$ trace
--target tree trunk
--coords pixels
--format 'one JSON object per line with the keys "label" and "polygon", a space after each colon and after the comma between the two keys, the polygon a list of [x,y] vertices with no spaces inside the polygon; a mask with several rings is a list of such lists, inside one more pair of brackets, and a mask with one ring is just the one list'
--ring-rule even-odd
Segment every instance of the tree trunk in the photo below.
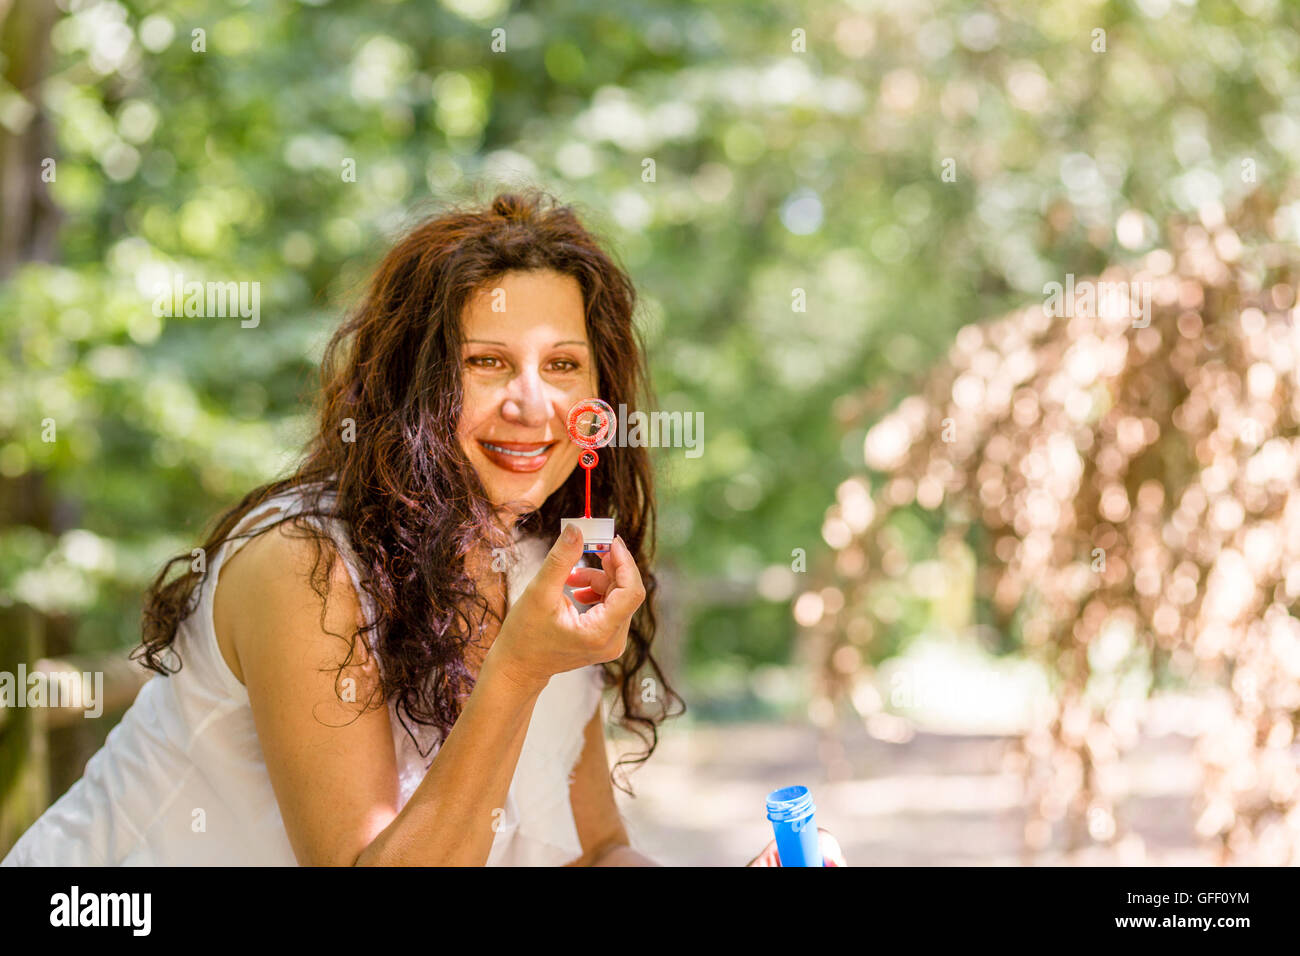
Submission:
{"label": "tree trunk", "polygon": [[26,100],[24,106],[11,110],[0,125],[0,279],[6,278],[24,261],[52,261],[55,255],[59,215],[41,173],[54,157],[54,138],[48,118],[41,108],[42,87],[50,57],[50,31],[59,10],[51,0],[0,0],[0,60],[4,65],[4,80]]}
{"label": "tree trunk", "polygon": [[[42,175],[54,154],[54,139],[49,121],[42,108],[42,87],[50,61],[50,31],[60,11],[50,0],[0,0],[0,62],[5,82],[22,97],[19,107],[8,109],[0,120],[0,281],[10,276],[26,261],[52,261],[57,252],[56,235],[60,217]],[[46,714],[42,708],[0,708],[0,856],[47,806],[51,796],[51,757]],[[0,607],[0,669],[16,677],[17,665],[22,662],[30,672],[44,655],[66,653],[74,624],[65,618],[55,622],[26,606]],[[58,533],[57,509],[43,475],[34,472],[0,480],[0,526],[26,525],[48,533]],[[16,693],[25,695],[25,687],[15,687]]]}

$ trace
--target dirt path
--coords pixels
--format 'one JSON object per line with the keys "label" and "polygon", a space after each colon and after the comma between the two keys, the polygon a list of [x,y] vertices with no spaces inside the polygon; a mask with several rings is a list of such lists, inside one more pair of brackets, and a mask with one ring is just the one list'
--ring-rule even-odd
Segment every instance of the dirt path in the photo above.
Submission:
{"label": "dirt path", "polygon": [[[1022,865],[1024,815],[1021,777],[1005,758],[1008,737],[918,733],[905,743],[887,743],[870,737],[859,724],[844,729],[847,779],[831,783],[818,754],[819,738],[813,727],[779,724],[691,725],[670,721],[653,758],[630,776],[636,799],[616,791],[634,845],[663,864],[697,866],[744,865],[772,838],[764,813],[764,797],[774,788],[800,783],[813,788],[819,824],[837,835],[850,865]],[[1096,847],[1067,858],[1059,825],[1052,845],[1032,860],[1039,864],[1210,865],[1213,861],[1207,849],[1196,846],[1193,829],[1198,771],[1188,737],[1170,734],[1147,740],[1123,761],[1127,797],[1121,807],[1123,819],[1136,835],[1119,847]],[[640,753],[640,746],[630,747],[619,738],[625,752]],[[610,743],[611,764],[616,757],[615,745]]]}

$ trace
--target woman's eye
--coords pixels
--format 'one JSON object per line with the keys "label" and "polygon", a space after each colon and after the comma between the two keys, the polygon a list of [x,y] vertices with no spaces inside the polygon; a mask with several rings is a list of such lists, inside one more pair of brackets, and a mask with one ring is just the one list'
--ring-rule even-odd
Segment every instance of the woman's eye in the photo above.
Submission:
{"label": "woman's eye", "polygon": [[[486,369],[496,369],[501,367],[501,360],[495,356],[485,356],[481,355],[466,357],[466,364],[472,367]],[[571,359],[558,359],[551,363],[552,370],[561,372],[571,372],[581,368],[581,364]]]}

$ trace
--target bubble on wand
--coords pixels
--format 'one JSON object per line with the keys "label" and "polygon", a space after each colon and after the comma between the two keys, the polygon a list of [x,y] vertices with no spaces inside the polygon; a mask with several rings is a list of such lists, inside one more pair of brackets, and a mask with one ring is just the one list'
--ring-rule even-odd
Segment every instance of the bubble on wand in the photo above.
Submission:
{"label": "bubble on wand", "polygon": [[614,520],[610,518],[594,518],[591,514],[591,472],[600,460],[595,449],[607,446],[614,436],[616,417],[611,405],[599,399],[593,398],[577,402],[568,413],[568,433],[573,442],[583,448],[578,463],[585,471],[585,500],[583,518],[562,518],[561,531],[570,524],[576,524],[583,535],[584,552],[602,554],[610,550],[614,536]]}

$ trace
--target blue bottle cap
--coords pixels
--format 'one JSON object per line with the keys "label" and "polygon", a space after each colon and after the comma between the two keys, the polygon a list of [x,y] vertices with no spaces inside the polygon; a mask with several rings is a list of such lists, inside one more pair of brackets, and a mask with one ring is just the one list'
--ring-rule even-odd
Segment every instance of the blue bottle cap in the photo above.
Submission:
{"label": "blue bottle cap", "polygon": [[766,802],[768,820],[775,822],[786,822],[800,819],[815,812],[815,806],[811,792],[806,786],[797,785],[778,789],[769,794]]}

